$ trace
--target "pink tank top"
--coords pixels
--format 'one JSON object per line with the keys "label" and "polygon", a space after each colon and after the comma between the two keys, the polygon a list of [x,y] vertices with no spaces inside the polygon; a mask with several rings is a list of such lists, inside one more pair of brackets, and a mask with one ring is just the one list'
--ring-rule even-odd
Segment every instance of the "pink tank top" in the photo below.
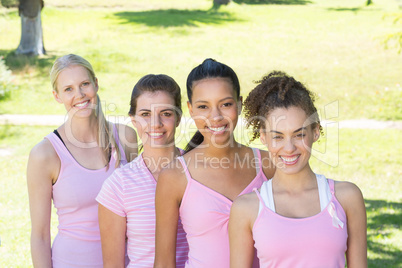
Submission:
{"label": "pink tank top", "polygon": [[[57,210],[58,220],[58,233],[52,246],[52,255],[53,267],[102,267],[102,257],[100,241],[100,234],[98,220],[98,204],[95,199],[99,192],[104,181],[112,174],[115,169],[116,157],[116,150],[113,148],[108,170],[106,167],[96,170],[90,170],[80,165],[74,158],[60,139],[53,132],[46,136],[51,143],[60,159],[61,165],[59,175],[57,180],[53,187],[53,192],[52,196],[54,205]],[[126,164],[127,162],[123,149],[118,139],[117,131],[114,125],[115,137],[121,153],[121,165]]]}
{"label": "pink tank top", "polygon": [[[183,197],[180,208],[180,217],[182,221],[183,228],[187,235],[187,239],[189,246],[188,260],[185,267],[214,267],[225,268],[230,266],[229,238],[228,237],[228,223],[232,201],[221,194],[207,187],[191,177],[183,158],[179,156],[179,160],[183,166],[188,182]],[[261,155],[259,150],[253,148],[254,155],[259,161],[255,161],[256,165],[257,175],[253,180],[239,195],[251,192],[253,188],[260,187],[263,182],[267,180],[263,172],[261,162]]]}
{"label": "pink tank top", "polygon": [[345,267],[345,253],[347,249],[347,236],[346,216],[342,207],[335,196],[334,189],[334,181],[328,179],[332,197],[326,208],[319,213],[313,216],[305,218],[290,218],[284,217],[274,212],[266,206],[258,190],[254,189],[260,201],[260,206],[263,206],[253,226],[253,236],[258,254],[260,262],[260,267],[279,267],[288,268],[307,267],[311,268],[326,267],[326,268]]}

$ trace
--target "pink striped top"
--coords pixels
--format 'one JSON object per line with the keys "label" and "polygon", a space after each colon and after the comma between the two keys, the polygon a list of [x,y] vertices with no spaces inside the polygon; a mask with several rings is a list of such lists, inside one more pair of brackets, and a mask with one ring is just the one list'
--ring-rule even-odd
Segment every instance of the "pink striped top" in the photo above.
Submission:
{"label": "pink striped top", "polygon": [[[153,267],[155,254],[155,201],[156,181],[144,163],[143,155],[141,154],[135,160],[114,172],[105,182],[96,200],[111,211],[120,216],[127,218],[128,255],[130,260],[129,267]],[[184,267],[188,252],[188,246],[185,233],[179,220],[176,254],[177,267]]]}

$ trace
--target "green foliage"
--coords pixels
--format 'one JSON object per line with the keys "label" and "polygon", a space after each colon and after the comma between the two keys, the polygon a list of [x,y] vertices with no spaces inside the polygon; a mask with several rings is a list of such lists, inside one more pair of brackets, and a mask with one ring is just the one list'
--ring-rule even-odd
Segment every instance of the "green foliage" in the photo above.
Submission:
{"label": "green foliage", "polygon": [[13,80],[14,78],[11,71],[8,68],[4,61],[3,57],[0,57],[0,100],[6,99],[10,96],[11,92],[15,87]]}
{"label": "green foliage", "polygon": [[7,8],[14,7],[18,7],[19,3],[19,1],[17,0],[1,0],[1,5]]}

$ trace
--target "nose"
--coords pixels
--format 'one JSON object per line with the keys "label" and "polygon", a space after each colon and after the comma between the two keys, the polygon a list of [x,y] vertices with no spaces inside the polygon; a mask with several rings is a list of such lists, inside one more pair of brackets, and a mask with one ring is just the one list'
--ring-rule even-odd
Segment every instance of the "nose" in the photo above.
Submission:
{"label": "nose", "polygon": [[161,117],[158,115],[156,115],[152,117],[151,122],[151,127],[154,128],[162,127],[163,125],[163,123]]}
{"label": "nose", "polygon": [[80,88],[77,90],[77,95],[80,97],[84,97],[85,96],[85,92],[83,88],[82,87],[78,87]]}
{"label": "nose", "polygon": [[291,138],[287,139],[286,138],[285,143],[283,149],[286,152],[290,153],[294,151],[295,149],[294,140]]}
{"label": "nose", "polygon": [[223,119],[223,117],[220,110],[217,108],[216,108],[212,110],[210,117],[212,121],[217,122],[218,122]]}

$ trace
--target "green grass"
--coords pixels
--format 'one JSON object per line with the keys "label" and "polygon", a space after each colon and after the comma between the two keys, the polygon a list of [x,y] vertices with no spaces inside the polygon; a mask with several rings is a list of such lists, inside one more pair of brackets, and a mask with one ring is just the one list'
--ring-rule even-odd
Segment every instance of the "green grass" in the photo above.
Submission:
{"label": "green grass", "polygon": [[[364,1],[278,1],[236,1],[216,12],[210,11],[212,1],[203,0],[190,2],[153,0],[149,1],[86,1],[84,6],[81,1],[49,0],[42,13],[44,40],[48,55],[34,59],[14,56],[13,52],[19,43],[20,21],[16,10],[0,9],[0,52],[15,75],[15,82],[19,86],[10,99],[1,103],[0,113],[39,114],[64,114],[63,106],[54,105],[48,74],[52,62],[58,57],[67,53],[75,53],[86,57],[93,65],[99,79],[101,89],[100,94],[103,100],[116,105],[117,109],[111,114],[126,114],[128,107],[127,99],[135,82],[146,73],[167,73],[177,80],[185,95],[185,80],[189,71],[207,57],[215,58],[233,67],[240,77],[243,95],[247,94],[253,87],[253,81],[275,68],[284,70],[304,82],[319,95],[319,106],[336,101],[340,103],[339,119],[366,118],[385,120],[402,120],[402,107],[399,100],[402,96],[402,82],[401,78],[402,56],[392,44],[386,49],[384,41],[387,36],[400,31],[400,24],[394,23],[394,14],[399,12],[396,1],[377,0],[369,7],[364,6]],[[253,4],[255,2],[268,4]]]}
{"label": "green grass", "polygon": [[[393,22],[395,14],[401,14],[396,1],[374,0],[374,6],[364,7],[365,1],[349,0],[308,1],[300,0],[237,0],[216,12],[209,11],[213,1],[203,0],[192,1],[164,0],[97,0],[80,1],[48,0],[42,14],[46,56],[35,58],[16,56],[12,53],[19,44],[20,23],[17,10],[0,8],[0,53],[15,76],[14,82],[19,87],[8,98],[0,103],[0,113],[27,114],[65,114],[64,108],[54,101],[48,76],[49,69],[56,58],[67,53],[74,53],[84,56],[92,63],[99,79],[101,96],[107,114],[126,115],[131,88],[139,78],[148,73],[165,73],[171,75],[181,86],[185,102],[185,82],[188,72],[208,56],[229,64],[239,75],[244,97],[254,87],[252,82],[273,69],[284,70],[302,81],[319,96],[318,103],[323,119],[334,120],[365,118],[385,120],[402,120],[402,78],[402,55],[392,43],[385,47],[384,41],[387,36],[400,31],[400,25]],[[327,128],[327,134],[315,148],[312,164],[315,171],[334,179],[352,181],[360,187],[365,197],[368,219],[368,245],[369,267],[401,267],[402,233],[400,226],[402,215],[402,201],[400,181],[402,160],[399,130],[358,130],[338,129],[336,125]],[[48,127],[0,126],[0,170],[2,170],[0,194],[0,267],[31,267],[29,244],[30,223],[25,171],[29,150],[54,128]],[[238,129],[237,135],[241,141],[246,141],[244,129]],[[57,220],[53,217],[52,234],[56,232]],[[181,127],[180,132],[192,132]],[[180,145],[185,144],[182,133]]]}
{"label": "green grass", "polygon": [[[402,234],[401,228],[402,207],[400,179],[402,175],[400,168],[402,161],[399,142],[401,130],[382,130],[368,131],[341,129],[337,133],[334,128],[315,150],[320,151],[323,155],[315,153],[311,161],[314,170],[336,180],[348,180],[358,185],[362,191],[365,199],[368,219],[368,247],[369,267],[398,267],[402,261]],[[2,172],[0,179],[1,190],[0,195],[0,235],[2,243],[0,249],[0,267],[31,267],[30,250],[29,246],[30,226],[28,199],[25,172],[29,150],[54,128],[50,127],[0,126],[0,168]],[[57,218],[53,213],[52,224],[52,234],[56,234]],[[326,154],[330,154],[330,158],[322,157]],[[4,155],[7,150],[8,154]]]}

